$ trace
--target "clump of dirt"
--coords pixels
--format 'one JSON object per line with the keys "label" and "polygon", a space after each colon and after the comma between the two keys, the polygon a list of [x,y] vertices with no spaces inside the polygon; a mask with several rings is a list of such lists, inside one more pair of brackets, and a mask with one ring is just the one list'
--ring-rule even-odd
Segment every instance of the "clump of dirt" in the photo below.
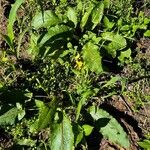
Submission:
{"label": "clump of dirt", "polygon": [[125,150],[125,149],[120,147],[120,146],[117,145],[112,143],[109,141],[105,139],[103,139],[100,144],[100,149],[98,150]]}
{"label": "clump of dirt", "polygon": [[144,135],[148,135],[146,134],[150,133],[150,116],[149,118],[150,114],[150,103],[145,105],[141,108],[140,109],[136,114],[135,112],[135,117],[137,121],[138,119],[138,124],[139,126],[142,130]]}
{"label": "clump of dirt", "polygon": [[[7,24],[7,20],[5,12],[6,12],[7,8],[7,7],[9,4],[9,2],[4,0],[0,1],[0,33],[4,34],[5,35],[7,31],[6,30]],[[3,48],[4,46],[4,39],[3,41],[2,36],[0,36],[0,48]]]}
{"label": "clump of dirt", "polygon": [[0,134],[1,132],[0,137],[0,148],[7,149],[11,148],[13,144],[13,141],[11,135],[10,135],[4,131],[4,130],[0,128]]}

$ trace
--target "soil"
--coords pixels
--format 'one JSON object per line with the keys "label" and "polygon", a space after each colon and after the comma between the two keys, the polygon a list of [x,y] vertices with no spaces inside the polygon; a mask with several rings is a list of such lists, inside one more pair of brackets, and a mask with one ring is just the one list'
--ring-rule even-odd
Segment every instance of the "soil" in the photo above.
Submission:
{"label": "soil", "polygon": [[[131,101],[128,95],[120,95],[118,96],[114,96],[110,99],[102,104],[101,105],[101,109],[102,107],[105,111],[106,110],[118,120],[124,128],[128,135],[132,144],[131,145],[131,150],[137,150],[139,149],[137,143],[140,139],[144,138],[144,135],[150,133],[150,103],[147,102],[147,105],[143,105],[139,107],[138,111],[134,111],[133,107],[136,107],[135,100]],[[139,49],[139,52],[135,59],[137,61],[143,61],[143,62],[147,61],[148,66],[144,66],[149,72],[150,70],[150,39],[146,38],[141,38],[140,40],[136,42],[137,44],[136,48]],[[10,4],[12,3],[8,0],[1,0],[0,3],[0,31],[3,35],[7,33],[6,28],[8,16],[8,13],[10,9]],[[117,145],[115,145],[111,143],[107,140],[106,139],[102,139],[99,144],[99,141],[97,141],[99,146],[98,150],[126,150],[122,148],[121,148]],[[1,146],[5,148],[11,147],[12,143],[12,137],[3,131],[1,132],[0,133],[0,146]],[[139,81],[137,80],[136,84],[140,84],[141,80],[145,81],[145,78],[140,79],[138,75],[136,76],[135,75],[133,71],[130,67],[131,66],[128,66],[123,70],[122,75],[123,75],[129,78],[133,77],[132,76],[139,78]],[[150,92],[150,85],[147,85],[147,81],[145,86],[141,89],[141,93],[147,94],[147,96]],[[0,55],[2,50],[6,48],[6,44],[0,35]],[[134,82],[128,85],[127,90],[132,91],[136,85],[135,86]],[[150,16],[150,9],[145,9],[146,16]],[[22,54],[21,58],[26,59],[30,57],[23,53]],[[27,46],[25,42],[25,47]]]}
{"label": "soil", "polygon": [[[6,10],[6,9],[9,3],[7,2],[9,1],[4,1],[2,0],[0,3],[0,33],[5,34],[6,34],[6,27],[7,23],[6,12],[5,14]],[[4,43],[5,43],[0,35],[0,48],[4,48]]]}

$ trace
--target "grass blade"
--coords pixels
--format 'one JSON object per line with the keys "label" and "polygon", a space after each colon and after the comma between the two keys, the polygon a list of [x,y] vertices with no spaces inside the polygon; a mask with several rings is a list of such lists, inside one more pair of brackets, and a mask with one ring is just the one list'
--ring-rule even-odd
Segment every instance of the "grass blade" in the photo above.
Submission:
{"label": "grass blade", "polygon": [[7,32],[9,37],[11,41],[11,44],[14,38],[14,34],[13,27],[15,20],[16,22],[17,11],[20,6],[24,1],[25,0],[15,0],[17,1],[13,4],[9,14],[8,24],[7,28]]}

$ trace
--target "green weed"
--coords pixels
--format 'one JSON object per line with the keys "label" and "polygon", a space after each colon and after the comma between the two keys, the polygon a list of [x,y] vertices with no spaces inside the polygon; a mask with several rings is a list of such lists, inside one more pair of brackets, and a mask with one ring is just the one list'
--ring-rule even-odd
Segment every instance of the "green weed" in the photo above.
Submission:
{"label": "green weed", "polygon": [[[8,21],[7,31],[7,35],[2,35],[9,47],[2,55],[2,65],[10,66],[3,73],[4,77],[0,81],[0,107],[0,126],[9,128],[6,129],[14,136],[14,147],[19,146],[23,148],[29,147],[31,149],[71,150],[77,148],[81,145],[87,147],[87,143],[86,139],[95,131],[100,134],[105,138],[123,148],[130,148],[130,141],[126,132],[117,120],[110,114],[96,105],[100,103],[100,99],[104,100],[112,95],[125,93],[128,78],[115,75],[111,70],[114,63],[118,68],[123,67],[134,62],[132,55],[134,50],[131,46],[135,40],[138,33],[142,31],[142,36],[149,36],[149,30],[150,18],[146,17],[143,11],[138,12],[138,16],[133,13],[132,1],[115,1],[105,0],[101,1],[93,0],[89,1],[85,0],[80,0],[68,1],[64,0],[56,1],[23,1],[16,0],[11,9]],[[26,8],[31,9],[29,5],[35,6],[34,11],[29,10],[30,13],[21,20],[17,19],[17,10],[25,3]],[[26,43],[28,46],[25,51],[29,58],[25,61],[21,62],[21,49],[24,38],[27,38]],[[15,22],[18,22],[19,30],[18,39],[15,38]],[[16,59],[13,65],[9,58],[10,54],[6,51],[9,51]],[[111,66],[108,65],[104,62],[111,62]],[[135,101],[141,104],[142,100]],[[45,8],[48,2],[49,8]]]}

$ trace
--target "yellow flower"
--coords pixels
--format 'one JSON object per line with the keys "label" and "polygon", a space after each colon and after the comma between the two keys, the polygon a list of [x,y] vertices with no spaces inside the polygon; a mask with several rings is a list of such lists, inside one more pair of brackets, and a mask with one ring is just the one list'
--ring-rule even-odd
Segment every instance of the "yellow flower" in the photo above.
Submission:
{"label": "yellow flower", "polygon": [[79,54],[77,54],[77,56],[75,58],[76,65],[75,65],[77,69],[81,70],[80,69],[82,68],[83,64],[83,62],[82,62]]}

